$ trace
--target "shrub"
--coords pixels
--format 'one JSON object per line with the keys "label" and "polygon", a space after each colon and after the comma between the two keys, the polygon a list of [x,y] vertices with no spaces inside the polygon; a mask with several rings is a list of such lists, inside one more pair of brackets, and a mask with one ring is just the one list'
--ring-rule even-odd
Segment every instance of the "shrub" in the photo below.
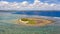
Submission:
{"label": "shrub", "polygon": [[23,21],[29,21],[29,19],[25,18],[20,19]]}

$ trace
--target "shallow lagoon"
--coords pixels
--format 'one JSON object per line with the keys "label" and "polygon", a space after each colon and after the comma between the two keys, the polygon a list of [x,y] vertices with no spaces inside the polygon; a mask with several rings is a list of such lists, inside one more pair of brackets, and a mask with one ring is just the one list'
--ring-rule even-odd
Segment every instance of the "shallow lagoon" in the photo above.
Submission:
{"label": "shallow lagoon", "polygon": [[[58,17],[51,17],[43,16],[31,15],[27,15],[17,14],[5,13],[0,13],[0,34],[60,34],[60,18]],[[16,20],[20,18],[22,18],[23,17],[39,17],[47,19],[50,19],[56,21],[54,23],[50,24],[47,25],[42,27],[43,26],[39,27],[37,27],[33,26],[35,27],[31,26],[25,26],[20,24],[16,24]]]}

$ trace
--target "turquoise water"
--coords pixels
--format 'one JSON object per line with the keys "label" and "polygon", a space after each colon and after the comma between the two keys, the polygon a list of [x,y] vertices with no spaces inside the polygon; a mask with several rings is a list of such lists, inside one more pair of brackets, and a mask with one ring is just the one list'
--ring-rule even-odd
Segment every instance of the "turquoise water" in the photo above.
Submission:
{"label": "turquoise water", "polygon": [[[60,18],[56,17],[48,17],[42,16],[30,15],[26,15],[16,14],[4,13],[0,13],[0,34],[60,34]],[[49,19],[56,21],[55,22],[51,24],[49,24],[45,26],[40,26],[42,27],[38,26],[39,27],[33,26],[25,26],[20,24],[16,24],[16,22],[15,21],[20,18],[22,18],[23,17],[39,17]]]}

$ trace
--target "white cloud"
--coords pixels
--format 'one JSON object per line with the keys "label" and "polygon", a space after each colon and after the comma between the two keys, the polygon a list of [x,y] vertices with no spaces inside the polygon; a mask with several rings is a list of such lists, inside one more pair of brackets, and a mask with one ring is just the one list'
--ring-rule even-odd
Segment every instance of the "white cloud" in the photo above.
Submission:
{"label": "white cloud", "polygon": [[0,10],[60,10],[60,4],[53,4],[55,3],[49,4],[45,2],[45,3],[38,1],[40,0],[35,0],[34,3],[31,4],[26,1],[22,2],[17,3],[19,2],[10,2],[4,1],[0,1]]}

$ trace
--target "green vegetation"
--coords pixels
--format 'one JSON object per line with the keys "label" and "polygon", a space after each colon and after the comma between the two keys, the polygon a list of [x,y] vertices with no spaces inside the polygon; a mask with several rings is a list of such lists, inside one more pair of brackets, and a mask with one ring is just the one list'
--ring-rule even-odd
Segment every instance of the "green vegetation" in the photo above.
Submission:
{"label": "green vegetation", "polygon": [[30,20],[29,23],[26,24],[36,24],[34,20]]}
{"label": "green vegetation", "polygon": [[36,24],[34,20],[30,20],[27,18],[23,18],[20,20],[25,21],[30,21],[26,24]]}
{"label": "green vegetation", "polygon": [[29,19],[25,18],[20,19],[23,21],[29,21]]}

